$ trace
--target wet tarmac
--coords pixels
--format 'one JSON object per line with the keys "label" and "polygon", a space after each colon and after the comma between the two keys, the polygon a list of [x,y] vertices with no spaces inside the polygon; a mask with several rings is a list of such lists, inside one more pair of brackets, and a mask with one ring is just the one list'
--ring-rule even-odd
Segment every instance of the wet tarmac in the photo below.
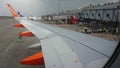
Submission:
{"label": "wet tarmac", "polygon": [[0,68],[44,68],[46,67],[42,66],[37,65],[39,66],[24,65],[20,64],[20,60],[21,60],[26,57],[36,53],[40,51],[38,50],[32,50],[28,49],[28,45],[29,46],[38,42],[40,41],[35,37],[25,37],[21,40],[18,40],[18,36],[17,34],[22,31],[26,31],[28,29],[22,28],[16,28],[12,26],[16,23],[19,23],[14,19],[0,19]]}

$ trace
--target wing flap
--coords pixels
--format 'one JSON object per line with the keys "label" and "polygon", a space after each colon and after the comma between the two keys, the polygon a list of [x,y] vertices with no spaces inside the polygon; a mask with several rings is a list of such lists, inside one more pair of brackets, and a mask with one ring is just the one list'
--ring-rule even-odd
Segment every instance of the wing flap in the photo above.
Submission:
{"label": "wing flap", "polygon": [[41,41],[42,49],[44,57],[45,63],[46,68],[74,68],[72,67],[77,68],[82,68],[83,67],[81,63],[79,61],[76,55],[72,50],[73,49],[70,49],[66,43],[63,41],[65,40],[63,40],[59,37],[52,37],[54,38],[50,38],[42,40]]}
{"label": "wing flap", "polygon": [[74,53],[76,52],[70,52],[72,53],[65,54],[61,56],[60,57],[63,64],[64,68],[83,68],[83,65],[80,60],[79,62],[79,59],[78,59],[76,54]]}

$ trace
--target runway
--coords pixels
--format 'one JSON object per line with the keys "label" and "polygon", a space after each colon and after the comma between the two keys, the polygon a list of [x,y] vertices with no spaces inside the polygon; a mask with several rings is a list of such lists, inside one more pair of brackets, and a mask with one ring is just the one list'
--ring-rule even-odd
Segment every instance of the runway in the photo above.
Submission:
{"label": "runway", "polygon": [[22,41],[18,41],[18,36],[17,34],[22,31],[26,31],[28,29],[22,28],[17,28],[13,27],[13,24],[18,23],[15,19],[0,19],[0,68],[46,68],[43,66],[36,66],[24,65],[20,64],[20,60],[21,60],[26,57],[36,53],[40,51],[36,50],[31,50],[27,48],[29,46],[38,42],[40,41],[35,37],[24,37]]}

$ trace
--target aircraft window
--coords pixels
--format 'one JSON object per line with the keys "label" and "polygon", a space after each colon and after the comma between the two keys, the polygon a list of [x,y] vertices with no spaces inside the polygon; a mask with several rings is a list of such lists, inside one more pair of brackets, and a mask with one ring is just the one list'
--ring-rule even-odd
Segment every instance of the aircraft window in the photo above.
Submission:
{"label": "aircraft window", "polygon": [[[120,55],[120,40],[113,54],[110,58],[107,63],[106,63],[103,68],[119,68],[119,66],[117,62],[119,62],[119,61],[117,61],[117,59],[120,59],[120,56],[119,55]],[[117,62],[116,61],[117,61]]]}
{"label": "aircraft window", "polygon": [[[16,35],[11,33],[17,33],[19,31],[10,27],[11,30],[8,30],[10,25],[15,24],[12,22],[19,22],[21,23],[13,26],[17,27],[21,27],[25,26],[25,28],[34,33],[36,37],[36,41],[38,38],[39,40],[35,42],[31,39],[25,40],[25,42],[29,40],[33,42],[28,42],[28,46],[29,44],[33,45],[29,47],[33,47],[36,48],[38,47],[31,44],[39,41],[42,44],[39,44],[38,48],[39,50],[40,45],[42,45],[41,49],[44,56],[42,58],[44,57],[46,63],[50,64],[49,63],[54,66],[58,66],[53,63],[57,61],[59,61],[56,63],[59,63],[63,65],[68,64],[67,62],[71,62],[70,63],[72,67],[71,60],[73,61],[74,57],[78,57],[78,60],[74,60],[76,64],[79,60],[83,66],[83,68],[100,68],[105,67],[103,68],[108,68],[113,65],[117,57],[120,52],[120,42],[118,46],[117,44],[120,39],[120,1],[118,2],[114,2],[119,0],[110,0],[108,3],[108,0],[73,0],[43,0],[10,0],[7,2],[11,2],[11,7],[9,3],[7,4],[8,8],[7,10],[6,4],[7,0],[1,0],[0,9],[1,7],[0,14],[0,42],[1,46],[0,51],[3,55],[0,55],[0,59],[3,59],[3,60],[0,61],[0,67],[2,68],[1,65],[6,67],[6,63],[8,65],[9,61],[13,59],[16,60],[20,59],[22,56],[15,58],[19,53],[16,52],[21,50],[17,50],[19,46],[17,47],[16,41],[10,41],[15,39],[17,38],[11,35]],[[20,32],[19,35],[18,40],[17,42],[21,41],[22,36],[26,36],[30,34],[29,33],[27,34],[23,32]],[[15,16],[10,19],[6,19],[1,20],[2,15],[3,16],[7,17],[5,16],[11,17],[12,15]],[[26,46],[20,46],[22,50],[22,51],[27,51]],[[6,62],[6,60],[4,61],[4,57],[9,57],[10,56],[11,59]],[[92,66],[99,66],[100,63],[103,67],[89,67]],[[18,63],[19,67],[13,65],[12,67],[20,68],[21,67]],[[22,43],[22,42],[19,44],[26,45],[26,43]],[[10,46],[5,43],[9,43],[12,44]],[[27,54],[22,52],[20,54],[24,53],[23,54],[23,56]],[[10,64],[13,64],[17,62],[15,61],[14,63],[10,62]],[[113,3],[109,3],[110,1],[114,1]],[[107,11],[105,15],[103,11]],[[49,49],[48,45],[52,45]],[[15,53],[13,52],[9,52],[10,51],[16,51]],[[55,61],[51,62],[51,59]],[[9,9],[11,10],[9,12],[8,9]],[[2,46],[2,45],[6,45],[7,46]],[[16,49],[11,49],[11,48],[15,48]],[[9,56],[8,55],[9,53],[11,54]],[[23,9],[18,9],[21,8]],[[16,19],[18,20],[13,20]],[[13,23],[8,23],[11,22]],[[70,30],[65,30],[68,29]],[[2,37],[4,36],[5,38]],[[7,49],[2,49],[5,48]],[[105,57],[105,62],[104,60]],[[24,38],[23,41],[24,42]]]}

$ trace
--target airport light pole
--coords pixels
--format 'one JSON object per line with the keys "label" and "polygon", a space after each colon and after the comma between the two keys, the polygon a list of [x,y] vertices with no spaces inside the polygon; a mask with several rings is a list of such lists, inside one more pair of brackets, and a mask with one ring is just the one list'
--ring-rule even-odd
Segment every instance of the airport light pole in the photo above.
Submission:
{"label": "airport light pole", "polygon": [[58,8],[57,19],[57,21],[59,16],[60,10],[60,0],[58,0]]}
{"label": "airport light pole", "polygon": [[60,12],[60,0],[58,0],[58,16]]}

